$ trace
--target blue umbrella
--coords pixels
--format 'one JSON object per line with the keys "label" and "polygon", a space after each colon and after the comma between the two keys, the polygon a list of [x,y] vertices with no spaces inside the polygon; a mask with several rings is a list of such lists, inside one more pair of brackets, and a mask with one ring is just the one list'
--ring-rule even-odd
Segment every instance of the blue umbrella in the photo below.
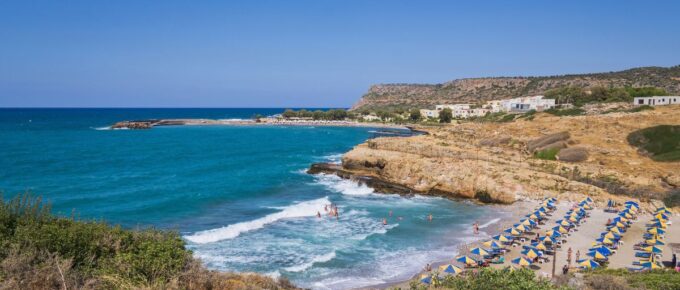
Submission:
{"label": "blue umbrella", "polygon": [[589,250],[596,251],[597,251],[607,256],[611,255],[612,253],[612,252],[609,248],[602,246],[598,247],[592,248]]}
{"label": "blue umbrella", "polygon": [[427,274],[423,274],[420,279],[420,283],[421,282],[425,284],[430,284],[432,279],[432,277],[431,276]]}

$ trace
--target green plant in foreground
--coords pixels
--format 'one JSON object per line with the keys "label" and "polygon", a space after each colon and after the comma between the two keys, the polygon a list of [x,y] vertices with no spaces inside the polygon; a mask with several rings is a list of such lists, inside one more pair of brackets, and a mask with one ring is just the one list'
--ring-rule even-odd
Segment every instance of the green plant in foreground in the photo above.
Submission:
{"label": "green plant in foreground", "polygon": [[539,159],[548,160],[556,160],[556,155],[559,153],[560,149],[558,148],[548,148],[550,149],[546,149],[538,151],[534,153],[534,157]]}

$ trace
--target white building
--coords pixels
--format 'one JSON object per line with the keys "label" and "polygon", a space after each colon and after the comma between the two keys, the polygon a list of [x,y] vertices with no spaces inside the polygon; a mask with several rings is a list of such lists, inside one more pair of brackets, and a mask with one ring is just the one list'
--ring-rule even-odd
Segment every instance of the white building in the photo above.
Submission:
{"label": "white building", "polygon": [[368,122],[375,121],[381,121],[381,118],[375,115],[371,114],[364,116],[361,117],[363,121],[370,121]]}
{"label": "white building", "polygon": [[426,118],[438,118],[439,116],[439,111],[441,110],[436,110],[420,109],[420,115]]}
{"label": "white building", "polygon": [[663,105],[680,104],[680,96],[652,96],[650,97],[635,97],[633,103],[635,105],[641,105],[658,106]]}
{"label": "white building", "polygon": [[489,109],[489,111],[493,113],[500,112],[525,112],[531,110],[541,111],[549,109],[555,107],[555,99],[544,99],[545,96],[539,95],[537,96],[531,96],[500,100],[495,100],[486,102],[485,108]]}

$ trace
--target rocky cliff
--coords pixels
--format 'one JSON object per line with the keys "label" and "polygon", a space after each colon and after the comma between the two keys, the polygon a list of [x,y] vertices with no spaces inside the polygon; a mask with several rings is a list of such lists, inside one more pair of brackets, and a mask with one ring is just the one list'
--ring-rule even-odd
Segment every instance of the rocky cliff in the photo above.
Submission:
{"label": "rocky cliff", "polygon": [[459,79],[441,84],[382,84],[372,86],[366,94],[353,106],[351,110],[405,108],[421,108],[432,107],[436,104],[462,102],[474,102],[541,94],[551,89],[567,86],[574,86],[586,88],[599,86],[608,87],[639,87],[650,86],[662,88],[672,94],[680,94],[680,65],[668,68],[658,67],[649,67],[637,68],[616,72],[571,75],[538,77],[512,77]]}
{"label": "rocky cliff", "polygon": [[[636,113],[615,113],[591,116],[561,117],[540,113],[531,121],[523,120],[507,123],[469,123],[420,129],[428,130],[430,134],[404,138],[376,138],[357,146],[343,156],[341,168],[312,168],[313,173],[336,173],[342,177],[356,179],[369,185],[376,184],[380,191],[427,194],[451,197],[472,198],[485,202],[510,203],[521,197],[540,198],[547,196],[558,196],[563,200],[575,200],[588,194],[601,204],[610,199],[622,201],[632,198],[649,202],[654,206],[680,188],[680,162],[656,162],[629,144],[626,139],[629,133],[639,129],[664,124],[680,124],[680,106],[669,106]],[[544,160],[536,157],[535,152],[551,148],[562,148],[555,160]]]}

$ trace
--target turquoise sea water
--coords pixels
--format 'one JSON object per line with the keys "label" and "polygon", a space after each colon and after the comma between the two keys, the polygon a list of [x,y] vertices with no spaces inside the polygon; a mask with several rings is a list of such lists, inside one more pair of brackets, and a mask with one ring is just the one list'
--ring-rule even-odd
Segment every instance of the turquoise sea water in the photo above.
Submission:
{"label": "turquoise sea water", "polygon": [[[255,271],[274,276],[285,276],[300,286],[318,289],[343,289],[376,284],[408,278],[429,262],[454,257],[458,244],[472,238],[471,224],[478,220],[484,223],[500,215],[486,208],[463,202],[419,196],[407,198],[394,195],[374,194],[370,189],[333,176],[310,176],[303,172],[311,163],[323,161],[338,162],[341,155],[382,129],[334,127],[204,126],[160,127],[149,130],[106,130],[107,126],[119,120],[159,118],[248,118],[257,113],[265,115],[279,113],[283,109],[0,109],[0,187],[6,199],[22,191],[30,191],[51,201],[55,212],[69,216],[74,210],[80,218],[101,219],[128,227],[152,226],[180,231],[191,249],[211,268],[228,271]],[[336,203],[340,211],[339,219],[326,216],[323,206]],[[433,213],[434,221],[428,222],[426,216]],[[382,225],[382,218],[388,218],[388,225]]]}

